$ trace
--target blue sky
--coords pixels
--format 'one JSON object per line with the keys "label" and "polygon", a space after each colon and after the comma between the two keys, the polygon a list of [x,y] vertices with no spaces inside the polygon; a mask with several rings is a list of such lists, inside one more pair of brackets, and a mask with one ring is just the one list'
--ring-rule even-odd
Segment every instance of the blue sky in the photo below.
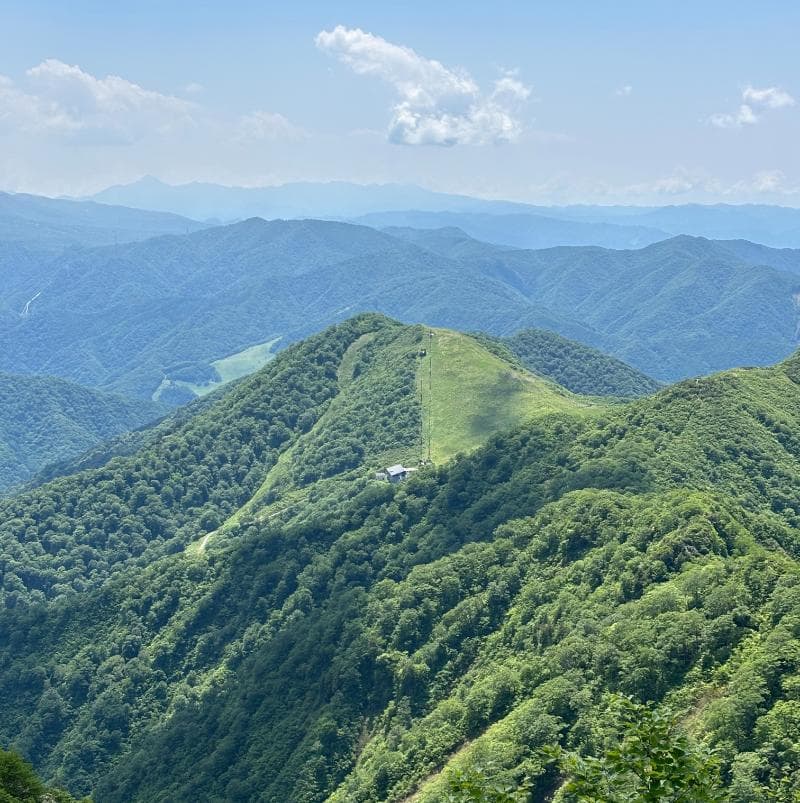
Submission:
{"label": "blue sky", "polygon": [[800,57],[795,35],[800,28],[800,4],[781,2],[486,2],[216,2],[55,2],[4,0],[0,5],[0,188],[35,192],[81,194],[149,173],[174,183],[197,179],[247,185],[303,180],[403,181],[448,191],[542,202],[658,203],[765,201],[800,206]]}

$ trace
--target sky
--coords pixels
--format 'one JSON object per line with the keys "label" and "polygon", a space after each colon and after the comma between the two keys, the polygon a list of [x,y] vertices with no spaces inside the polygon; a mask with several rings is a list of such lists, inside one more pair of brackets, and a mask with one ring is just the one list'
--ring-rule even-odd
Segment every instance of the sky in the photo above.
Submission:
{"label": "sky", "polygon": [[110,185],[153,175],[170,183],[202,181],[245,186],[339,179],[363,183],[413,183],[436,190],[539,203],[665,204],[695,202],[800,204],[800,63],[800,3],[770,1],[551,0],[320,2],[126,0],[0,0],[0,190],[84,196]]}

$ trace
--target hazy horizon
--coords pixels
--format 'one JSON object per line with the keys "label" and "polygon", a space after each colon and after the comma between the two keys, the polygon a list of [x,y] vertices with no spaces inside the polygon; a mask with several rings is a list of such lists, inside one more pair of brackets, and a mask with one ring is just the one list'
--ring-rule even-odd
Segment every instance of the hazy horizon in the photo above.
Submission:
{"label": "hazy horizon", "polygon": [[661,203],[653,203],[614,201],[581,201],[567,202],[527,201],[505,197],[442,191],[433,189],[422,184],[393,181],[358,182],[339,179],[304,180],[257,184],[241,184],[206,181],[202,179],[192,179],[187,181],[172,183],[150,174],[144,174],[128,182],[108,185],[100,188],[94,193],[82,195],[35,193],[24,190],[16,190],[0,187],[0,192],[22,195],[28,194],[58,200],[92,201],[99,194],[106,190],[135,185],[141,182],[154,181],[170,188],[180,188],[197,185],[223,188],[233,190],[265,190],[302,185],[327,185],[344,184],[366,189],[370,188],[391,187],[420,189],[427,192],[458,196],[480,200],[506,202],[542,208],[597,207],[621,207],[646,209],[651,208],[688,205],[701,206],[751,206],[755,205],[776,206],[792,209],[800,209],[800,198],[794,203],[787,201],[780,203],[761,200],[750,201],[746,200],[738,201],[726,200],[688,201],[666,200]]}
{"label": "hazy horizon", "polygon": [[398,8],[352,0],[334,5],[309,1],[289,9],[247,1],[223,8],[215,4],[142,2],[133,9],[80,0],[66,7],[49,0],[11,0],[4,6],[0,45],[0,188],[53,196],[83,196],[151,174],[172,185],[198,181],[236,186],[262,186],[307,181],[416,184],[437,191],[545,205],[592,204],[770,203],[800,205],[800,158],[795,147],[800,121],[792,33],[800,22],[800,8],[771,3],[640,4],[625,2],[602,8],[582,0],[547,6],[506,0],[491,5],[410,3]]}

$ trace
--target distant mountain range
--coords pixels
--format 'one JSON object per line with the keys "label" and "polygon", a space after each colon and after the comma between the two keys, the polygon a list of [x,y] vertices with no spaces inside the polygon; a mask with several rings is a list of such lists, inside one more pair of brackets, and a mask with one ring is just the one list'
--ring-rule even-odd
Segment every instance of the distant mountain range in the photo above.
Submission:
{"label": "distant mountain range", "polygon": [[738,365],[772,363],[790,354],[797,342],[800,258],[795,253],[742,244],[681,236],[637,250],[567,247],[530,251],[488,245],[454,229],[378,231],[370,227],[314,220],[269,222],[253,219],[237,224],[110,247],[74,250],[46,264],[34,285],[28,272],[21,290],[12,271],[0,291],[0,337],[7,347],[0,352],[0,370],[21,373],[56,373],[84,384],[148,398],[173,379],[197,385],[215,379],[213,362],[262,343],[281,347],[359,311],[377,310],[402,320],[508,336],[528,327],[550,330],[608,352],[658,380],[669,381]]}
{"label": "distant mountain range", "polygon": [[[111,187],[90,197],[97,202],[174,213],[199,220],[227,222],[254,217],[291,218],[355,219],[367,215],[376,215],[360,221],[379,226],[397,225],[429,228],[456,225],[476,237],[498,243],[528,247],[587,244],[619,248],[639,247],[671,236],[686,234],[717,239],[745,239],[774,247],[800,247],[800,209],[767,205],[707,205],[691,204],[661,207],[607,206],[544,206],[435,192],[411,185],[362,185],[343,182],[317,183],[294,183],[269,187],[241,188],[196,182],[173,187],[149,176],[131,184]],[[482,220],[483,215],[513,216],[505,221]],[[460,219],[449,216],[455,213],[470,216]]]}
{"label": "distant mountain range", "polygon": [[458,228],[472,237],[490,243],[530,249],[548,248],[565,245],[591,245],[619,249],[639,248],[672,237],[668,232],[652,227],[589,221],[576,221],[547,216],[543,214],[517,213],[512,214],[464,212],[435,212],[401,211],[397,212],[376,212],[356,218],[355,222],[380,228],[408,227],[418,229]]}
{"label": "distant mountain range", "polygon": [[571,220],[613,223],[636,224],[660,229],[673,234],[684,234],[707,237],[713,239],[744,239],[775,247],[800,247],[800,209],[770,205],[688,204],[660,207],[568,207],[561,210],[557,208],[549,210],[552,216],[562,216]]}
{"label": "distant mountain range", "polygon": [[89,200],[138,208],[172,212],[200,220],[234,221],[254,216],[267,218],[349,218],[377,211],[411,209],[430,211],[469,211],[473,212],[498,211],[506,213],[532,211],[530,205],[503,201],[488,201],[472,197],[435,192],[412,185],[386,184],[363,185],[346,182],[302,182],[273,186],[247,188],[196,182],[180,185],[170,185],[148,176],[131,184],[114,186],[92,195]]}
{"label": "distant mountain range", "polygon": [[57,251],[76,246],[95,246],[136,241],[166,234],[184,234],[200,230],[204,225],[168,212],[153,211],[82,201],[55,199],[32,195],[0,192],[0,242],[5,252],[8,244],[30,248],[36,251]]}

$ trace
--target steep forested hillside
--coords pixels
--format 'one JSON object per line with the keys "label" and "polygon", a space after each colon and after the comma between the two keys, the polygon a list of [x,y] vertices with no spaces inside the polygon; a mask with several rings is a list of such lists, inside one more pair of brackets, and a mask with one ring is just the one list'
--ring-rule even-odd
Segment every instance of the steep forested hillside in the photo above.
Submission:
{"label": "steep forested hillside", "polygon": [[[0,192],[0,320],[11,322],[24,320],[31,313],[31,308],[57,275],[67,266],[80,248],[140,241],[166,234],[185,234],[205,228],[204,224],[174,215],[106,205]],[[44,366],[36,370],[41,373],[53,372],[58,366]]]}
{"label": "steep forested hillside", "polygon": [[797,684],[800,607],[800,364],[796,358],[774,369],[738,370],[677,385],[644,400],[587,414],[582,404],[533,419],[452,462],[424,467],[400,486],[373,479],[372,469],[396,456],[410,461],[423,445],[428,331],[365,315],[286,350],[267,367],[139,453],[2,503],[3,608],[0,631],[10,635],[0,657],[0,738],[33,759],[45,777],[103,801],[211,800],[324,801],[440,801],[450,768],[481,764],[492,777],[515,784],[527,775],[534,800],[548,800],[560,781],[539,747],[560,743],[590,753],[599,748],[604,692],[617,691],[683,710],[683,728],[718,751],[732,801],[791,800],[797,785]]}
{"label": "steep forested hillside", "polygon": [[217,382],[217,362],[287,345],[352,313],[376,310],[403,320],[505,335],[530,327],[547,329],[610,353],[653,377],[667,381],[742,364],[766,364],[788,356],[797,343],[799,277],[794,273],[767,266],[763,251],[752,255],[701,239],[681,237],[631,251],[570,247],[530,251],[501,248],[478,242],[453,229],[392,235],[362,226],[318,221],[266,221],[254,219],[230,226],[122,246],[72,251],[41,275],[27,271],[18,286],[0,291],[0,338],[9,346],[0,353],[0,369],[18,373],[55,372],[86,385],[174,403],[189,399],[194,389]]}
{"label": "steep forested hillside", "polygon": [[87,469],[102,467],[115,458],[130,456],[141,450],[151,446],[159,440],[174,432],[192,418],[216,402],[220,396],[232,389],[236,383],[232,383],[212,393],[195,399],[189,403],[172,409],[166,408],[162,417],[140,428],[128,430],[103,440],[95,446],[83,451],[75,456],[47,464],[22,487],[29,490],[59,477],[78,473]]}
{"label": "steep forested hillside", "polygon": [[739,239],[737,240],[720,240],[717,245],[735,255],[739,258],[751,264],[758,265],[765,265],[789,273],[800,274],[800,248],[771,248],[746,240]]}
{"label": "steep forested hillside", "polygon": [[24,377],[0,373],[0,494],[19,483],[24,482],[48,464],[72,458],[102,441],[127,430],[139,428],[166,412],[166,408],[151,402],[127,399],[93,390],[53,377]]}
{"label": "steep forested hillside", "polygon": [[[0,539],[4,539],[5,590],[27,588],[37,599],[65,593],[74,579],[82,589],[116,572],[119,563],[145,563],[216,529],[255,495],[260,498],[268,488],[304,488],[312,482],[369,466],[373,470],[401,460],[417,462],[424,456],[423,419],[435,453],[447,456],[474,448],[495,433],[552,410],[587,410],[597,406],[490,354],[469,337],[440,331],[433,341],[453,339],[464,344],[445,353],[459,355],[457,362],[430,370],[430,359],[442,360],[444,345],[431,348],[429,329],[404,326],[378,315],[363,315],[290,348],[265,369],[192,413],[174,415],[140,437],[141,449],[126,458],[124,446],[109,460],[100,453],[98,470],[83,472],[0,503]],[[470,417],[447,406],[455,386],[470,399]],[[46,536],[52,548],[43,552],[25,537],[29,527]],[[57,508],[59,515],[51,521],[47,514]],[[436,377],[431,405],[431,377]]]}
{"label": "steep forested hillside", "polygon": [[599,351],[546,330],[528,329],[507,338],[496,338],[495,341],[505,345],[520,361],[529,370],[539,375],[548,377],[562,386],[576,393],[587,395],[633,397],[646,395],[659,389],[659,383],[622,362]]}

